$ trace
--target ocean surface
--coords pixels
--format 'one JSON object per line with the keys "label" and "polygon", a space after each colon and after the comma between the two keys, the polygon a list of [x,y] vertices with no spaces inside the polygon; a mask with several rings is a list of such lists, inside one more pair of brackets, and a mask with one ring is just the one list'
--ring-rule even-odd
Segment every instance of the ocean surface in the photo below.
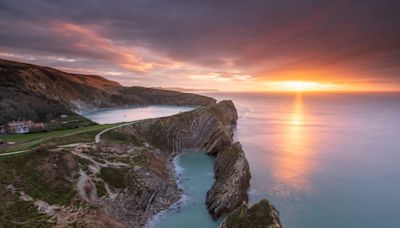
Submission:
{"label": "ocean surface", "polygon": [[[310,228],[399,227],[400,217],[400,94],[309,94],[213,93],[205,93],[219,100],[230,99],[234,101],[239,113],[239,120],[234,137],[241,142],[249,161],[252,175],[250,194],[250,203],[254,203],[263,198],[271,200],[280,212],[283,225],[288,228]],[[159,215],[157,222],[153,223],[154,227],[217,227],[219,222],[213,222],[204,205],[205,193],[212,183],[212,157],[199,153],[190,153],[179,156],[176,167],[181,167],[180,176],[185,194],[180,210],[172,210]],[[125,116],[118,109],[107,113],[101,112],[93,118],[96,122],[105,123],[127,121]],[[139,115],[141,119],[150,118],[147,114],[168,115],[181,111],[166,112],[156,107],[155,110],[142,112],[137,109],[130,110],[133,116]],[[155,107],[147,107],[151,110]]]}
{"label": "ocean surface", "polygon": [[211,93],[207,94],[218,99],[230,99],[234,101],[239,113],[239,119],[235,137],[241,142],[249,161],[252,175],[250,194],[250,202],[254,203],[262,198],[269,198],[279,210],[283,226],[289,228],[315,228],[400,227],[400,94],[299,94]]}

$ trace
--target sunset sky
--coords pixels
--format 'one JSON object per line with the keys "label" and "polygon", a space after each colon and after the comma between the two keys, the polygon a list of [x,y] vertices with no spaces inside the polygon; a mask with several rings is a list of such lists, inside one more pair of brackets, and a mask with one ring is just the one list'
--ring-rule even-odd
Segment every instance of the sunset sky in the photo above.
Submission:
{"label": "sunset sky", "polygon": [[400,2],[393,0],[336,1],[326,0],[301,0],[220,1],[212,0],[191,1],[159,0],[129,0],[107,1],[103,0],[75,1],[33,0],[29,1],[15,0],[1,0],[0,5],[0,58],[20,61],[49,66],[70,72],[101,75],[125,85],[137,85],[153,87],[171,87],[247,91],[294,90],[400,90]]}

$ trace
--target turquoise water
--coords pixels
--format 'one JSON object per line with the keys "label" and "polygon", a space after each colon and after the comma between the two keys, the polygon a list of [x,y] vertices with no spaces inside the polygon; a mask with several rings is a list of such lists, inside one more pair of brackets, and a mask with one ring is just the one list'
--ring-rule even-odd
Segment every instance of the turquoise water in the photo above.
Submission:
{"label": "turquoise water", "polygon": [[[183,189],[183,197],[178,203],[172,206],[171,210],[165,211],[155,217],[153,221],[149,224],[150,227],[161,228],[175,228],[186,227],[197,228],[218,227],[220,220],[214,221],[208,212],[205,204],[206,194],[211,187],[214,181],[213,174],[213,157],[207,155],[201,151],[189,151],[176,157],[175,160],[176,171],[178,175],[180,188]],[[180,112],[188,111],[196,108],[192,106],[149,106],[147,107],[125,108],[120,108],[101,110],[95,112],[87,113],[84,116],[100,124],[124,122],[152,118],[174,115]]]}
{"label": "turquoise water", "polygon": [[213,162],[214,158],[200,151],[191,151],[178,156],[175,161],[181,189],[183,189],[184,194],[180,202],[172,207],[172,209],[157,216],[150,225],[150,227],[164,228],[176,228],[185,227],[198,228],[217,227],[221,221],[215,221],[208,212],[205,203],[206,194],[213,184]]}

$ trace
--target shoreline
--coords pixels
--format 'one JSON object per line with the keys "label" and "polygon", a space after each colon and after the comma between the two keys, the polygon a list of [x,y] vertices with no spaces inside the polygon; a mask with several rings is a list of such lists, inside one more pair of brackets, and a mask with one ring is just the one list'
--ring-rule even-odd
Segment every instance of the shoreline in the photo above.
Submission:
{"label": "shoreline", "polygon": [[182,173],[184,169],[180,166],[178,164],[179,160],[179,156],[180,156],[184,153],[179,153],[181,154],[174,154],[172,158],[170,160],[170,165],[172,165],[174,173],[173,172],[175,183],[177,184],[179,191],[179,195],[180,193],[179,199],[168,207],[153,215],[148,221],[144,227],[147,228],[156,228],[156,226],[160,219],[162,217],[169,212],[171,212],[175,210],[180,210],[180,209],[183,204],[185,200],[185,196],[187,197],[189,196],[185,195],[184,190],[182,184],[184,180],[181,180],[181,173]]}
{"label": "shoreline", "polygon": [[199,225],[206,227],[218,227],[222,220],[213,218],[211,213],[207,209],[206,201],[207,193],[214,182],[214,169],[213,167],[215,158],[200,148],[192,149],[183,150],[182,153],[176,154],[171,160],[171,164],[173,167],[174,175],[176,183],[180,192],[180,196],[178,200],[166,209],[163,210],[151,217],[144,227],[148,228],[167,227],[180,227],[188,222],[187,218],[191,217],[191,221],[195,221]]}
{"label": "shoreline", "polygon": [[91,109],[87,111],[82,112],[80,111],[76,111],[76,113],[85,117],[85,115],[91,114],[99,112],[107,111],[111,111],[121,109],[141,108],[151,107],[155,106],[156,107],[186,107],[195,109],[202,106],[196,105],[166,105],[162,104],[162,105],[155,104],[152,104],[148,105],[133,105],[119,106],[111,107],[99,108]]}

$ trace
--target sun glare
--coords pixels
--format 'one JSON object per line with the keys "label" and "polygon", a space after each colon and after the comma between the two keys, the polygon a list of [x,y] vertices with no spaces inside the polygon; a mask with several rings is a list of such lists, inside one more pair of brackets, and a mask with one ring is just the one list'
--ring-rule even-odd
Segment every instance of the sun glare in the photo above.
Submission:
{"label": "sun glare", "polygon": [[319,91],[330,90],[334,89],[335,86],[333,84],[316,82],[308,81],[281,81],[277,82],[272,82],[268,83],[268,87],[273,90],[278,91],[292,91],[296,92],[309,91]]}

